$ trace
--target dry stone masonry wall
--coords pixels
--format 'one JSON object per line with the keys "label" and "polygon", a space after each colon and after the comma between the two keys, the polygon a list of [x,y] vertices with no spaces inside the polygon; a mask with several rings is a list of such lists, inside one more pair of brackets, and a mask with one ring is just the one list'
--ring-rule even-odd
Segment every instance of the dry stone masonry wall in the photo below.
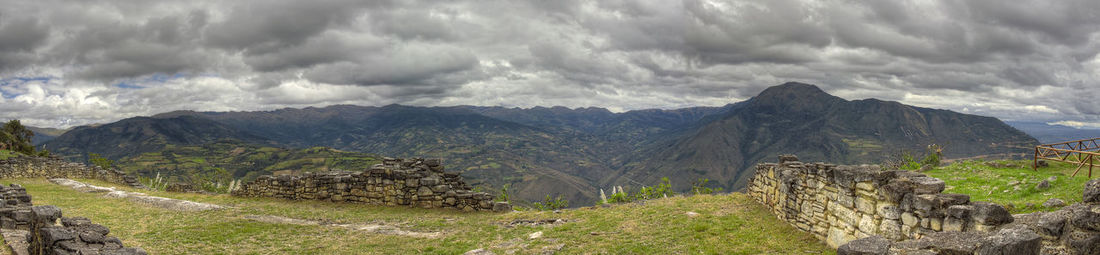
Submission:
{"label": "dry stone masonry wall", "polygon": [[1013,216],[1002,206],[985,202],[971,202],[969,196],[961,194],[944,194],[945,182],[919,173],[906,171],[881,171],[878,166],[855,166],[800,162],[794,155],[779,156],[779,163],[767,163],[756,165],[755,173],[749,183],[748,193],[758,201],[771,209],[777,217],[804,231],[808,232],[835,248],[857,239],[876,236],[895,241],[918,238],[943,231],[974,232],[990,232],[1005,224],[1013,222]]}
{"label": "dry stone masonry wall", "polygon": [[839,247],[837,253],[841,255],[858,254],[870,255],[903,254],[1086,254],[1092,255],[1100,254],[1100,179],[1095,179],[1085,184],[1083,202],[1064,207],[1056,211],[1014,215],[1015,221],[1000,227],[996,232],[977,233],[973,232],[936,232],[919,239],[913,239],[896,242],[877,236],[855,240]]}
{"label": "dry stone masonry wall", "polygon": [[31,197],[22,186],[13,184],[9,186],[0,186],[0,231],[4,232],[5,240],[16,254],[146,254],[142,249],[123,247],[122,243],[118,238],[109,236],[109,228],[94,223],[84,217],[62,218],[61,210],[54,206],[32,206]]}
{"label": "dry stone masonry wall", "polygon": [[80,163],[68,162],[56,157],[33,157],[21,156],[7,159],[8,160],[0,160],[0,178],[37,178],[41,177],[50,178],[65,178],[72,179],[76,178],[85,179],[93,179],[130,186],[136,188],[146,188],[134,177],[126,174],[116,169],[106,169],[96,166],[90,166]]}
{"label": "dry stone masonry wall", "polygon": [[406,159],[384,158],[383,164],[379,164],[366,171],[360,172],[337,171],[308,173],[300,175],[261,176],[252,182],[244,184],[232,194],[237,196],[281,198],[295,200],[320,200],[338,202],[353,202],[393,206],[412,206],[424,208],[452,208],[467,211],[511,211],[511,206],[504,202],[493,202],[493,195],[480,192],[473,192],[458,173],[446,173],[440,159],[424,159],[420,158]]}

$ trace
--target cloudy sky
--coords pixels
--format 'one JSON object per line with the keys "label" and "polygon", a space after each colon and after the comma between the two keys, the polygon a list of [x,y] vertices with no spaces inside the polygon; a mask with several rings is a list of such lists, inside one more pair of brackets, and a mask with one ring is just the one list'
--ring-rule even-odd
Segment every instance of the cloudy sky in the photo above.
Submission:
{"label": "cloudy sky", "polygon": [[256,110],[341,104],[372,105],[400,104],[430,106],[446,105],[606,107],[614,111],[720,105],[747,99],[767,87],[789,81],[817,84],[828,92],[848,99],[876,98],[1008,119],[1100,126],[1100,0],[913,0],[909,1],[783,0],[739,1],[683,0],[589,0],[321,1],[106,1],[0,0],[0,119],[20,118],[29,125],[55,127],[109,122],[128,117],[183,109],[209,111]]}

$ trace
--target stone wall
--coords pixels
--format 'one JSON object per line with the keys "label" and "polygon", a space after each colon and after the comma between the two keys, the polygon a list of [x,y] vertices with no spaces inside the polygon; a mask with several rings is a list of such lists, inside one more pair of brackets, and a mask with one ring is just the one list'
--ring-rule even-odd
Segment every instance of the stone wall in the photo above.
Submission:
{"label": "stone wall", "polygon": [[1039,212],[1028,214],[1014,215],[1015,222],[1002,226],[997,232],[980,233],[970,232],[943,232],[933,233],[920,239],[913,239],[896,242],[876,236],[855,240],[839,247],[837,253],[841,255],[854,254],[870,255],[903,254],[1100,254],[1100,179],[1095,179],[1085,184],[1083,202],[1068,206],[1052,212]]}
{"label": "stone wall", "polygon": [[749,182],[748,193],[758,201],[771,209],[776,216],[799,229],[810,233],[835,248],[854,240],[877,235],[889,240],[900,240],[913,239],[943,231],[976,232],[991,232],[1014,220],[1004,207],[988,202],[969,202],[969,196],[961,194],[944,194],[945,183],[941,180],[910,171],[881,171],[879,167],[871,165],[855,166],[799,162],[795,156],[779,156],[779,163],[766,163],[757,165],[755,174]]}
{"label": "stone wall", "polygon": [[61,210],[54,206],[32,206],[31,197],[21,186],[13,184],[9,186],[0,186],[0,231],[4,234],[5,240],[16,254],[146,254],[141,248],[126,248],[118,238],[109,236],[109,229],[104,226],[92,223],[88,219],[80,217],[62,218]]}
{"label": "stone wall", "polygon": [[452,208],[467,211],[510,211],[511,207],[505,202],[494,203],[492,195],[480,192],[473,192],[458,173],[446,173],[440,159],[401,159],[385,158],[382,163],[362,172],[319,172],[296,175],[262,176],[251,182],[244,184],[231,194],[238,196],[255,197],[271,197],[295,200],[320,200],[338,202],[352,202],[393,206],[408,206],[426,208]]}
{"label": "stone wall", "polygon": [[97,166],[90,166],[80,163],[69,162],[57,157],[33,157],[22,156],[18,157],[13,157],[6,160],[0,160],[0,178],[34,178],[43,177],[47,178],[90,179],[94,179],[128,186],[136,188],[146,188],[134,177],[126,174],[117,169],[111,169],[107,170]]}

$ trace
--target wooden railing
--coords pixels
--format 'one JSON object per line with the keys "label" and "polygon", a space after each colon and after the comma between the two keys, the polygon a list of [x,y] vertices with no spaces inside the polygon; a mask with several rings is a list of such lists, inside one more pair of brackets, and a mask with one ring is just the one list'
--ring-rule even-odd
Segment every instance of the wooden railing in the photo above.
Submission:
{"label": "wooden railing", "polygon": [[1035,147],[1033,163],[1033,169],[1038,169],[1038,159],[1070,163],[1078,165],[1073,174],[1074,177],[1085,165],[1089,166],[1088,175],[1091,179],[1094,166],[1100,165],[1100,138],[1087,139],[1040,145]]}

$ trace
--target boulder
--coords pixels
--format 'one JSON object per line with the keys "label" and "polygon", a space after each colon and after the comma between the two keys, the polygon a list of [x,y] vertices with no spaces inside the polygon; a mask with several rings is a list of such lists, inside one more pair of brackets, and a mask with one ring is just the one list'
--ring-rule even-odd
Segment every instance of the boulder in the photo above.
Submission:
{"label": "boulder", "polygon": [[909,179],[915,184],[913,191],[918,194],[933,194],[942,192],[946,186],[944,181],[933,177],[922,176],[924,177],[914,177]]}
{"label": "boulder", "polygon": [[1084,197],[1083,202],[1090,203],[1100,203],[1100,178],[1099,178],[1088,181],[1085,185],[1084,190]]}
{"label": "boulder", "polygon": [[866,238],[858,239],[847,243],[838,247],[837,254],[840,255],[885,255],[889,251],[891,242],[888,240],[880,236],[872,236]]}
{"label": "boulder", "polygon": [[1069,223],[1078,228],[1085,229],[1091,231],[1095,231],[1100,232],[1100,205],[1096,206],[1092,206],[1091,208],[1081,208],[1075,211],[1072,216]]}
{"label": "boulder", "polygon": [[1044,180],[1040,182],[1035,186],[1035,189],[1040,190],[1045,190],[1050,188],[1050,182],[1046,180]]}
{"label": "boulder", "polygon": [[1041,204],[1044,207],[1049,207],[1047,208],[1056,207],[1061,207],[1066,205],[1066,202],[1060,199],[1055,198],[1051,198]]}
{"label": "boulder", "polygon": [[1040,236],[1032,231],[1025,228],[1009,228],[1000,230],[1000,231],[981,240],[975,253],[981,255],[1024,255],[1039,254],[1041,249],[1041,240]]}
{"label": "boulder", "polygon": [[1013,222],[1015,220],[1010,213],[1002,206],[993,203],[977,201],[979,202],[972,202],[973,210],[971,213],[971,217],[976,223],[987,225],[999,225]]}
{"label": "boulder", "polygon": [[799,161],[799,160],[796,155],[788,154],[784,154],[786,155],[780,155],[778,156],[778,160],[779,164],[782,164],[788,162],[795,162]]}
{"label": "boulder", "polygon": [[50,205],[45,205],[43,206],[34,206],[31,210],[35,221],[49,225],[54,224],[58,218],[61,218],[62,212],[58,207]]}
{"label": "boulder", "polygon": [[1038,224],[1038,228],[1041,234],[1045,236],[1057,237],[1062,235],[1062,234],[1067,218],[1065,214],[1057,212],[1047,213],[1041,215]]}

